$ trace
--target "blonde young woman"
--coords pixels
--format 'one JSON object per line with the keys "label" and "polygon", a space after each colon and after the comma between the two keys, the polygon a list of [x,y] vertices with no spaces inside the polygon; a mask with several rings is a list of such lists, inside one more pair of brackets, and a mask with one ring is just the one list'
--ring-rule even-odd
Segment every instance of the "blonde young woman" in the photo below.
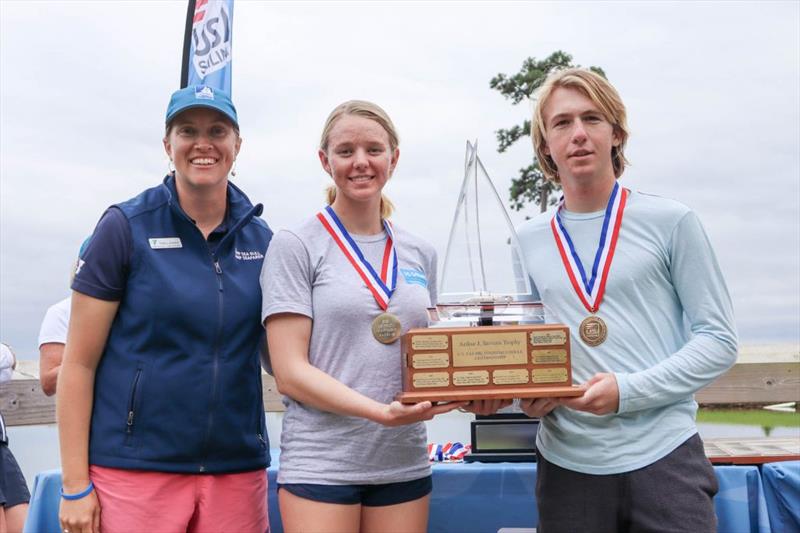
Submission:
{"label": "blonde young woman", "polygon": [[295,229],[280,231],[271,244],[262,275],[263,307],[271,360],[279,390],[287,397],[281,444],[281,465],[278,477],[281,515],[286,531],[426,531],[431,480],[426,450],[426,432],[422,421],[460,406],[464,403],[432,406],[429,401],[408,407],[392,400],[401,387],[398,337],[408,329],[427,325],[426,308],[435,302],[436,253],[430,245],[387,221],[393,206],[381,193],[399,161],[398,136],[389,116],[374,103],[351,100],[335,108],[325,123],[318,153],[323,169],[333,178],[326,207]]}

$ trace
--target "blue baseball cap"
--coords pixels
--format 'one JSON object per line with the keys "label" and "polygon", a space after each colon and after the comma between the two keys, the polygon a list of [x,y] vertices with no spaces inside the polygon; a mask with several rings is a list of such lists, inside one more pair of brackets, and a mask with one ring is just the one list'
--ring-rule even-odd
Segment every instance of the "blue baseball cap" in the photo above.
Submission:
{"label": "blue baseball cap", "polygon": [[238,129],[238,119],[236,110],[229,95],[225,91],[205,85],[197,85],[195,86],[189,86],[174,92],[171,97],[167,110],[165,123],[169,124],[172,119],[180,113],[186,110],[194,108],[203,107],[213,109],[219,111],[232,121]]}

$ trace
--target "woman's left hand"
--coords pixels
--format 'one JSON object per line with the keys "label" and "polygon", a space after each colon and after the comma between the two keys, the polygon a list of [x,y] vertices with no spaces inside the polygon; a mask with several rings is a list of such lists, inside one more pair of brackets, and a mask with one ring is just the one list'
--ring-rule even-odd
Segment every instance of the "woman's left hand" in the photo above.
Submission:
{"label": "woman's left hand", "polygon": [[411,405],[403,404],[398,401],[394,401],[385,406],[384,414],[379,420],[381,424],[391,427],[408,424],[421,421],[430,420],[437,415],[446,413],[458,408],[465,406],[468,402],[454,402],[442,403],[434,405],[429,401],[422,402]]}
{"label": "woman's left hand", "polygon": [[499,410],[512,404],[512,400],[508,399],[492,399],[488,400],[474,400],[467,403],[463,408],[463,410],[479,415],[490,415],[495,413]]}

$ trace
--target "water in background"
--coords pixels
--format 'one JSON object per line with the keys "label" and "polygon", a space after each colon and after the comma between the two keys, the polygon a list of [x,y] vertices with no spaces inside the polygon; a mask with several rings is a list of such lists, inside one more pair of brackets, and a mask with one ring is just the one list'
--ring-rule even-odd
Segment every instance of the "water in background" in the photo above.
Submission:
{"label": "water in background", "polygon": [[[60,468],[57,428],[54,424],[43,426],[17,426],[8,428],[10,447],[22,469],[29,486],[32,486],[35,475],[41,471]],[[474,419],[474,415],[460,412],[452,412],[438,417],[433,421],[426,423],[428,430],[428,441],[436,443],[457,442],[470,443],[470,421]],[[697,424],[703,438],[742,438],[767,436],[762,426],[731,425],[727,424]],[[282,413],[267,413],[267,426],[272,448],[278,448],[280,441]],[[800,427],[775,427],[768,436],[800,439]]]}

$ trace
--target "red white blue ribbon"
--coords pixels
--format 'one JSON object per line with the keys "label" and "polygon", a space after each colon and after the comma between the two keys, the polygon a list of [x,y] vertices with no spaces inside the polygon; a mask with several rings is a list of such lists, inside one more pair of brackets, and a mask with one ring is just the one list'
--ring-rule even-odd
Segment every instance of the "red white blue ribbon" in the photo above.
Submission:
{"label": "red white blue ribbon", "polygon": [[462,461],[465,455],[469,454],[471,450],[471,445],[464,445],[459,442],[451,443],[449,442],[443,445],[441,444],[428,443],[427,450],[429,461],[434,462],[443,462],[447,461],[454,462]]}
{"label": "red white blue ribbon", "polygon": [[397,283],[398,264],[393,239],[393,233],[390,222],[383,220],[383,225],[387,235],[387,240],[383,255],[380,276],[366,259],[357,244],[352,238],[331,207],[327,206],[324,210],[318,213],[317,217],[339,247],[342,252],[362,279],[375,298],[382,310],[386,310]]}
{"label": "red white blue ribbon", "polygon": [[605,290],[606,283],[613,258],[629,191],[615,183],[606,208],[599,243],[592,266],[591,275],[587,280],[586,271],[580,260],[569,235],[561,220],[560,214],[564,204],[563,198],[551,221],[551,226],[561,258],[573,287],[587,310],[591,313],[595,313],[600,306]]}

